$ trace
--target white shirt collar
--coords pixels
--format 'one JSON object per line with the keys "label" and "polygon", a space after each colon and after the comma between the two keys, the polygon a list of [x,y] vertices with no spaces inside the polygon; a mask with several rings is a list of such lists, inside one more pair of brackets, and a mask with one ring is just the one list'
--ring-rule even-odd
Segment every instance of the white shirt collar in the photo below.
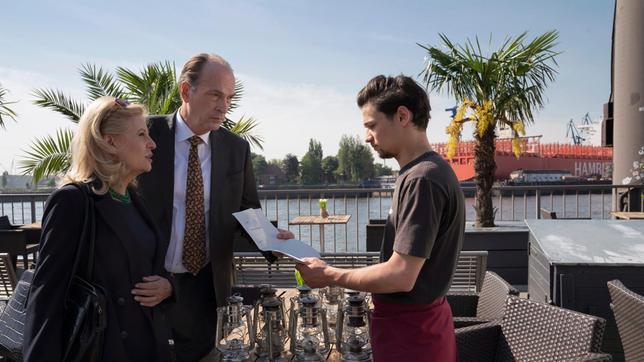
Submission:
{"label": "white shirt collar", "polygon": [[[185,121],[181,116],[179,111],[177,111],[176,115],[175,134],[175,138],[178,142],[182,142],[187,140],[194,135],[195,135],[193,131],[189,128]],[[203,134],[198,135],[207,146],[209,143],[209,137],[210,131]]]}

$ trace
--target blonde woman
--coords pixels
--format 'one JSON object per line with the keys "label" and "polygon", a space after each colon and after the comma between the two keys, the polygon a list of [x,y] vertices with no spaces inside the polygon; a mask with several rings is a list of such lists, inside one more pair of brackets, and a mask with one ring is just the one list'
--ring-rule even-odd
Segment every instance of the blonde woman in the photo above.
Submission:
{"label": "blonde woman", "polygon": [[[152,152],[156,146],[148,134],[145,108],[110,97],[102,97],[93,102],[83,114],[73,141],[71,166],[63,181],[64,185],[52,193],[46,204],[42,222],[42,236],[38,260],[27,307],[27,318],[23,351],[25,361],[61,361],[63,357],[63,313],[66,288],[72,276],[72,268],[84,221],[85,191],[94,201],[95,227],[95,258],[91,280],[105,289],[107,296],[107,324],[101,356],[91,358],[97,361],[169,361],[168,337],[160,308],[173,293],[170,277],[163,267],[165,251],[158,231],[134,192],[137,175],[152,170]],[[86,191],[72,184],[89,186]]]}

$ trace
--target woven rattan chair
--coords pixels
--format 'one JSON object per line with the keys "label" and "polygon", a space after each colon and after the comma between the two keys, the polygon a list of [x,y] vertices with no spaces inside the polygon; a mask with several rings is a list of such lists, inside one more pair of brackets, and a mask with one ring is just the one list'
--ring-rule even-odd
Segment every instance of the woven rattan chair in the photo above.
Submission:
{"label": "woven rattan chair", "polygon": [[457,329],[456,334],[459,360],[463,362],[475,361],[479,362],[492,361],[496,362],[515,361],[524,362],[561,361],[612,361],[611,355],[599,353],[606,321],[600,318],[541,303],[519,298],[515,296],[509,296],[504,316],[501,320]]}
{"label": "woven rattan chair", "polygon": [[9,255],[5,253],[0,253],[0,311],[6,304],[6,302],[12,295],[17,283],[17,279],[16,275],[11,259]]}
{"label": "woven rattan chair", "polygon": [[509,295],[519,295],[518,291],[497,274],[493,272],[487,271],[485,277],[480,293],[456,292],[451,292],[447,294],[447,299],[452,310],[455,328],[465,327],[471,325],[478,324],[500,319],[503,317],[506,305],[506,300]]}
{"label": "woven rattan chair", "polygon": [[33,275],[33,270],[25,270],[21,276],[11,297],[8,301],[8,304],[0,314],[0,355],[3,359],[0,360],[17,361],[22,361],[22,355],[21,351],[22,345],[26,309],[25,309],[27,296],[28,296]]}
{"label": "woven rattan chair", "polygon": [[611,305],[622,344],[626,361],[644,361],[644,296],[638,294],[628,289],[618,280],[608,281],[608,287],[611,298]]}

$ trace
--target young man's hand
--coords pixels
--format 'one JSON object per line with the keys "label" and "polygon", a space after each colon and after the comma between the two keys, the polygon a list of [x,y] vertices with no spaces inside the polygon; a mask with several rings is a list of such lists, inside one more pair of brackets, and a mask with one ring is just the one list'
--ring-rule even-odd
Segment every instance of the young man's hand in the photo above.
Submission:
{"label": "young man's hand", "polygon": [[296,264],[296,268],[307,285],[312,288],[318,288],[325,287],[332,284],[333,281],[332,268],[328,266],[325,262],[317,258],[304,258],[302,263]]}

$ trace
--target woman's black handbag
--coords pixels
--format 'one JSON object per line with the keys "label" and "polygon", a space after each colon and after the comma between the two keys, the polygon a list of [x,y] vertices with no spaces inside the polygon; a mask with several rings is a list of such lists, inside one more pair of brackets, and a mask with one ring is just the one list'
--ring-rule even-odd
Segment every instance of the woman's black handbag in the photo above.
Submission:
{"label": "woman's black handbag", "polygon": [[[101,287],[91,282],[91,274],[94,264],[95,240],[95,220],[93,200],[88,185],[77,185],[85,196],[85,218],[79,244],[75,256],[73,267],[72,278],[67,287],[64,311],[63,341],[64,361],[100,361],[102,355],[104,331],[107,323],[106,314],[106,291]],[[31,271],[25,271],[17,287],[0,317],[0,353],[13,360],[22,361],[23,334],[26,317],[26,308],[32,273]],[[85,269],[78,270],[85,247],[87,247]]]}

